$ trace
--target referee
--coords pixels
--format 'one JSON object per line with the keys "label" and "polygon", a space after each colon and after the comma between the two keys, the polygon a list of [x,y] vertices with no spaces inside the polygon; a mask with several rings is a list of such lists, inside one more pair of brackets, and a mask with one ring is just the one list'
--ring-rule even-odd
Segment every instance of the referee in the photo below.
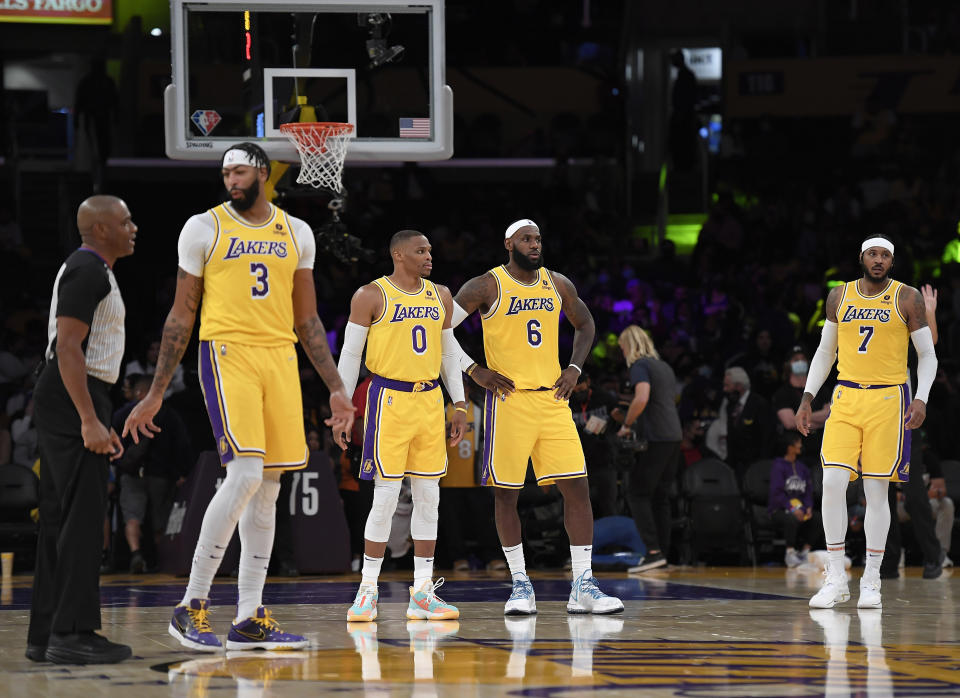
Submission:
{"label": "referee", "polygon": [[88,198],[78,208],[77,223],[83,244],[62,265],[54,283],[49,319],[45,365],[33,392],[40,453],[40,527],[26,655],[31,660],[68,664],[116,663],[131,656],[131,647],[111,642],[94,631],[101,627],[99,575],[109,462],[123,453],[119,437],[109,426],[111,419],[110,387],[117,381],[124,348],[124,305],[112,269],[116,259],[133,254],[137,228],[125,203],[116,197],[100,195]]}

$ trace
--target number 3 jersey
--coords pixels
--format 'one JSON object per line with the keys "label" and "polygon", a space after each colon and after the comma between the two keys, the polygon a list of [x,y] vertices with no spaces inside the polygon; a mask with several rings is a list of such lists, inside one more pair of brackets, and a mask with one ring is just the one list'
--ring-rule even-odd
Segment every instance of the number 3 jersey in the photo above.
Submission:
{"label": "number 3 jersey", "polygon": [[382,292],[384,307],[382,314],[371,323],[367,339],[366,354],[366,366],[373,373],[387,379],[412,382],[438,379],[442,358],[441,345],[445,310],[434,283],[422,278],[420,290],[413,292],[407,292],[397,287],[385,276],[371,282]]}
{"label": "number 3 jersey", "polygon": [[203,278],[203,296],[201,312],[200,339],[230,341],[253,346],[275,346],[295,342],[292,293],[294,273],[299,269],[313,269],[315,242],[309,225],[271,204],[270,215],[263,224],[254,225],[242,218],[229,204],[225,203],[189,219],[182,230],[178,244],[179,266],[189,274]]}
{"label": "number 3 jersey", "polygon": [[890,280],[885,289],[876,295],[868,296],[861,294],[857,281],[846,282],[837,311],[838,329],[838,367],[839,379],[865,385],[901,385],[907,382],[907,358],[909,333],[905,318],[901,315],[898,304],[898,298],[905,286],[898,281]]}
{"label": "number 3 jersey", "polygon": [[528,284],[516,280],[503,265],[490,271],[498,283],[499,296],[482,319],[485,356],[488,367],[513,380],[517,389],[527,390],[552,387],[560,375],[558,341],[561,300],[549,271],[544,268],[538,269],[536,281]]}

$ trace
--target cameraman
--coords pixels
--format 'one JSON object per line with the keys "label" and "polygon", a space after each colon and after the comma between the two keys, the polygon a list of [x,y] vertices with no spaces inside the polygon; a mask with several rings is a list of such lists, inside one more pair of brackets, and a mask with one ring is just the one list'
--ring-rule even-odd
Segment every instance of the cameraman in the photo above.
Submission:
{"label": "cameraman", "polygon": [[679,460],[682,429],[676,406],[677,387],[674,371],[666,362],[660,359],[651,338],[638,326],[630,325],[620,334],[618,342],[629,369],[629,380],[635,392],[617,437],[624,439],[634,436],[633,428],[642,415],[643,423],[636,433],[636,439],[646,442],[646,448],[638,448],[635,453],[636,464],[629,476],[627,496],[633,516],[648,551],[641,565],[631,568],[630,572],[640,572],[667,565],[666,555],[669,551],[671,522],[670,487],[676,475]]}

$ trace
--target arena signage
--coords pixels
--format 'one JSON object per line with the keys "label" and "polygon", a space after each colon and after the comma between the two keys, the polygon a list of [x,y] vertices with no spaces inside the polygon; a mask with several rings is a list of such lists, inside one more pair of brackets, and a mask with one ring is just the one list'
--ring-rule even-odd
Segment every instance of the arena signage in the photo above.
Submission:
{"label": "arena signage", "polygon": [[0,0],[0,22],[54,23],[69,24],[101,24],[108,25],[112,23],[112,0]]}

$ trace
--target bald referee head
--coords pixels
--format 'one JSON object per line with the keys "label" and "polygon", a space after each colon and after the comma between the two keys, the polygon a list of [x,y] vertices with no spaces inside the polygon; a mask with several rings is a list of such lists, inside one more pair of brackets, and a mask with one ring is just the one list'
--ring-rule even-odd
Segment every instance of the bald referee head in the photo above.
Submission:
{"label": "bald referee head", "polygon": [[134,251],[136,235],[138,229],[125,202],[117,197],[109,195],[95,195],[84,200],[78,208],[77,217],[77,224],[84,247],[94,250],[102,256],[110,266],[119,258],[131,255]]}

